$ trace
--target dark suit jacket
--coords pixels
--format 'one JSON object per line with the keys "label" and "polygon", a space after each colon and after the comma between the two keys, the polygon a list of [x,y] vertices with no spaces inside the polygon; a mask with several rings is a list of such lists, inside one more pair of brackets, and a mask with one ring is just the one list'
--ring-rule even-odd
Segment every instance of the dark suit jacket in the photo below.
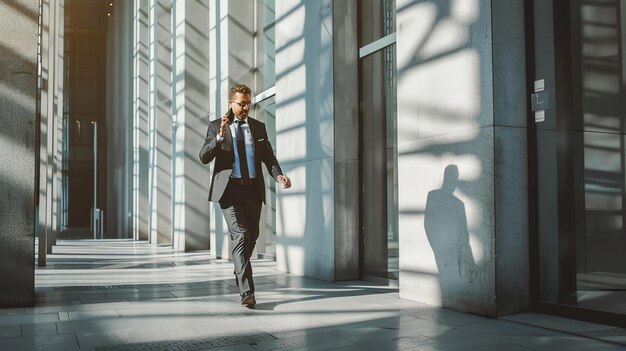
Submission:
{"label": "dark suit jacket", "polygon": [[[233,147],[233,142],[230,128],[226,128],[224,139],[220,142],[217,141],[217,134],[219,130],[221,122],[221,118],[210,122],[208,128],[205,141],[200,151],[199,156],[202,163],[206,164],[210,162],[214,159],[216,160],[209,192],[209,200],[215,202],[219,202],[227,186],[233,167],[235,161]],[[265,124],[253,118],[248,116],[247,120],[253,140],[255,165],[258,189],[260,197],[265,204],[265,189],[261,161],[265,164],[268,171],[274,179],[283,174],[279,164],[275,156],[270,142],[267,135]]]}

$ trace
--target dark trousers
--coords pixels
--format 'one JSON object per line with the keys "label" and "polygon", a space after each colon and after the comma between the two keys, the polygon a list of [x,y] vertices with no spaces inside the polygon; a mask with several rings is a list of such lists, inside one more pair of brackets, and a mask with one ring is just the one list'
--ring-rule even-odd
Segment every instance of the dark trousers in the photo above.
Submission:
{"label": "dark trousers", "polygon": [[234,271],[235,279],[241,295],[248,291],[254,293],[254,285],[250,260],[251,255],[254,249],[259,233],[259,223],[262,203],[260,198],[257,184],[242,185],[233,178],[229,183],[222,198],[219,203],[228,226],[232,247],[232,260],[234,264]]}

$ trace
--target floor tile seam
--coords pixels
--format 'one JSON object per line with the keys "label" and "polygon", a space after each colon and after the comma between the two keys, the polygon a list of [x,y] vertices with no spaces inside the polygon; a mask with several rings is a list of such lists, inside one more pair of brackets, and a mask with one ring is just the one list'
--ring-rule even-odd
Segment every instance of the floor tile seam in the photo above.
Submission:
{"label": "floor tile seam", "polygon": [[[557,324],[566,323],[574,327],[584,328],[589,331],[598,331],[611,330],[620,331],[625,334],[622,336],[626,336],[626,329],[618,327],[579,320],[574,320],[556,316],[543,314],[531,313],[524,313],[521,315],[534,315],[532,320],[536,320],[538,322],[526,322],[515,317],[517,315],[505,316],[500,319],[507,321],[514,322],[520,321],[518,322],[534,325],[532,326],[539,325],[545,321],[546,323]],[[557,326],[556,329],[560,330]]]}
{"label": "floor tile seam", "polygon": [[[192,343],[193,350],[201,350],[196,348],[198,343],[211,343],[212,340],[218,343],[215,345],[206,345],[211,349],[223,346],[227,347],[239,345],[243,345],[249,342],[260,342],[253,339],[261,334],[267,334],[274,339],[274,335],[255,329],[251,329],[243,333],[239,331],[233,332],[229,332],[225,334],[210,334],[188,337],[176,338],[170,338],[166,331],[164,338],[151,339],[152,340],[137,341],[125,344],[117,344],[110,345],[114,350],[117,345],[124,350],[131,350],[126,347],[148,347],[152,349],[161,350],[160,346],[165,347],[165,349],[180,350],[180,346],[191,346],[183,343]],[[162,343],[167,343],[168,345],[158,345]],[[176,345],[179,343],[184,345]]]}
{"label": "floor tile seam", "polygon": [[492,345],[511,344],[530,351],[535,350],[540,350],[531,345],[515,342],[505,338],[502,338],[502,340],[488,340],[484,339],[466,340],[443,340],[425,336],[429,339],[429,343],[435,343],[442,346],[440,347],[444,350],[452,345],[456,345],[463,344],[467,349],[471,349],[482,348]]}
{"label": "floor tile seam", "polygon": [[[453,333],[453,335],[448,334],[448,339],[453,340],[461,340],[468,334],[472,335],[476,333],[483,335],[485,337],[499,337],[500,333],[505,331],[511,334],[507,337],[510,339],[523,338],[527,338],[529,333],[535,333],[534,336],[541,337],[551,337],[546,334],[541,334],[536,330],[530,331],[517,328],[513,325],[507,325],[496,319],[494,320],[488,320],[488,323],[480,323],[482,322],[451,326],[437,323],[429,320],[430,322],[443,328],[447,328],[446,333]],[[428,335],[422,334],[427,337],[432,337]],[[536,328],[528,328],[532,330]],[[489,324],[496,324],[496,326]]]}
{"label": "floor tile seam", "polygon": [[[58,322],[59,314],[56,312],[51,312],[43,315],[37,315],[38,318],[42,320],[45,319],[50,319],[50,320],[43,322],[44,321],[26,320],[22,319],[22,320],[18,319],[14,322],[16,323],[10,323],[12,322],[5,319],[0,322],[0,327],[6,326],[23,325],[23,324],[28,325],[32,325],[40,323]],[[31,316],[35,317],[35,315]]]}
{"label": "floor tile seam", "polygon": [[[363,340],[356,341],[346,337],[342,335],[338,332],[331,332],[334,336],[349,342],[349,343],[354,344],[358,344]],[[380,338],[380,333],[376,333],[378,334],[376,336],[377,340],[389,341],[394,340],[398,338],[397,336],[391,336],[387,338]],[[344,332],[354,329],[345,329]],[[385,329],[383,328],[378,328],[381,329]]]}
{"label": "floor tile seam", "polygon": [[[41,300],[52,299],[63,299],[68,300],[68,299],[80,296],[89,296],[107,294],[129,294],[148,293],[152,291],[145,291],[137,290],[133,291],[127,290],[128,291],[116,292],[112,291],[108,292],[96,291],[72,291],[68,295],[67,293],[51,294],[36,294],[36,300],[41,299]],[[165,290],[168,291],[172,290]],[[160,291],[166,291],[162,290]]]}
{"label": "floor tile seam", "polygon": [[[54,273],[46,272],[35,272],[35,279],[56,279],[63,278],[67,276],[75,276],[80,273],[79,278],[82,278],[92,276],[96,274],[101,274],[113,276],[118,276],[123,273],[122,277],[125,277],[133,275],[140,275],[142,276],[146,274],[160,275],[164,272],[180,274],[193,274],[206,273],[225,272],[222,274],[226,274],[230,270],[232,273],[232,269],[225,268],[214,268],[210,269],[199,267],[194,267],[190,269],[185,268],[163,267],[156,268],[126,268],[104,269],[95,268],[93,269],[64,269]],[[262,272],[264,270],[257,270]],[[266,274],[272,273],[271,271]]]}
{"label": "floor tile seam", "polygon": [[[75,333],[76,334],[96,334],[100,333],[109,334],[114,334],[123,331],[129,331],[138,330],[139,328],[136,321],[131,321],[130,319],[124,320],[117,318],[121,323],[117,323],[113,325],[108,325],[104,330],[102,327],[102,321],[86,320],[88,321],[69,321],[61,323],[58,327],[58,335],[63,335]],[[162,321],[149,321],[141,321],[141,330],[144,331],[148,328],[160,329],[162,325]]]}
{"label": "floor tile seam", "polygon": [[[155,266],[161,265],[161,268],[173,268],[177,267],[179,269],[183,268],[196,269],[200,267],[206,268],[217,269],[230,263],[230,261],[224,262],[204,262],[207,260],[197,260],[197,259],[181,261],[177,260],[142,261],[117,261],[113,262],[109,259],[102,258],[89,261],[53,261],[45,267],[36,267],[35,271],[39,273],[53,273],[56,271],[62,271],[70,269],[83,270],[93,270],[97,269],[110,270],[123,268],[128,269],[135,268],[133,269],[160,268]],[[256,266],[270,269],[274,266],[273,262],[259,262],[251,261]]]}
{"label": "floor tile seam", "polygon": [[[303,347],[305,348],[300,347],[293,349],[293,341],[301,341],[302,336],[292,336],[284,338],[279,337],[273,334],[270,334],[275,336],[277,339],[262,341],[258,343],[262,348],[253,347],[254,349],[265,350],[274,350],[278,346],[278,350],[309,350],[311,349],[308,344]],[[317,351],[334,350],[337,345],[323,347],[322,348],[318,342],[313,349]],[[343,339],[347,344],[341,346],[349,346],[354,344],[353,342]],[[272,346],[275,348],[268,349],[267,346]],[[332,342],[334,341],[328,340],[327,342]],[[295,340],[288,340],[293,339]]]}
{"label": "floor tile seam", "polygon": [[[115,308],[109,307],[104,308],[94,307],[90,307],[91,305],[86,304],[84,305],[69,305],[65,306],[51,307],[51,309],[60,309],[59,311],[53,312],[43,311],[39,313],[35,312],[28,315],[34,316],[38,316],[44,314],[51,314],[59,312],[88,312],[86,313],[95,312],[100,312],[104,311],[115,310]],[[63,308],[67,306],[69,308]]]}
{"label": "floor tile seam", "polygon": [[[119,285],[126,285],[132,281],[125,281],[117,283],[113,283],[109,281],[92,282],[91,285],[84,285],[84,281],[80,281],[81,285],[67,285],[68,283],[59,284],[55,285],[51,285],[50,287],[60,288],[75,287],[83,287],[87,286],[96,287],[103,287]],[[163,283],[155,281],[146,281],[145,284],[148,285],[154,284],[163,285],[168,283],[163,282]],[[181,280],[179,283],[183,283],[184,284],[188,282],[188,281]],[[70,282],[73,284],[79,282]],[[145,287],[144,290],[148,289],[150,288]],[[78,291],[76,290],[67,290],[70,291]],[[135,280],[131,282],[137,282]],[[93,290],[98,290],[97,288]],[[103,290],[105,289],[100,289]]]}
{"label": "floor tile seam", "polygon": [[[200,306],[194,310],[165,310],[161,310],[156,314],[148,314],[147,316],[170,317],[180,317],[192,315],[204,315],[209,314],[212,312]],[[130,318],[140,316],[146,316],[146,314],[141,312],[146,309],[132,308],[134,309],[122,309],[116,310],[120,318]],[[152,311],[149,308],[148,311]]]}
{"label": "floor tile seam", "polygon": [[578,337],[585,339],[588,339],[619,346],[626,346],[626,341],[622,342],[614,341],[581,333],[578,333],[574,331],[569,331],[553,327],[544,326],[522,321],[506,319],[497,319],[497,321],[505,323],[522,325],[543,330],[547,330],[553,332],[565,335],[570,335]]}
{"label": "floor tile seam", "polygon": [[[60,279],[55,279],[39,281],[36,281],[36,288],[50,288],[73,287],[96,286],[100,287],[105,286],[114,286],[135,284],[140,285],[163,285],[168,283],[166,282],[177,284],[187,284],[205,282],[195,277],[176,277],[172,279],[166,280],[155,275],[155,276],[142,277],[142,279],[137,279],[132,277],[116,280],[111,279],[107,277],[101,277],[97,278],[91,277],[81,277],[70,280]],[[233,277],[225,275],[214,281],[222,281],[231,279]],[[202,273],[206,275],[211,273]]]}
{"label": "floor tile seam", "polygon": [[26,314],[27,313],[15,314],[4,314],[0,313],[0,320],[4,318],[18,316],[25,316]]}

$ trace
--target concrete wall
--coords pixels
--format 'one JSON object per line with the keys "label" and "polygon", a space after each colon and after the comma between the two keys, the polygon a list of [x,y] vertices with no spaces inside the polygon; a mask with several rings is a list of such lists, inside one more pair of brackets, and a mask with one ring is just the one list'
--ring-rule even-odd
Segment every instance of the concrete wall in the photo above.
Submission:
{"label": "concrete wall", "polygon": [[174,58],[172,79],[173,113],[176,118],[174,146],[174,166],[173,170],[174,180],[174,249],[187,251],[209,249],[209,214],[210,208],[207,200],[206,169],[198,158],[198,152],[204,143],[207,124],[206,116],[209,102],[209,40],[206,29],[209,25],[209,9],[207,4],[200,0],[175,0],[173,8],[174,23],[173,34],[175,39],[173,45]]}
{"label": "concrete wall", "polygon": [[[503,1],[471,0],[414,2],[403,0],[397,2],[398,112],[400,246],[400,297],[478,314],[492,316],[521,309],[527,300],[527,292],[522,286],[528,277],[526,216],[526,156],[525,122],[526,118],[523,96],[525,76],[523,70],[524,65],[523,14],[520,0],[508,4]],[[504,292],[499,291],[507,282],[515,282]],[[521,25],[511,30],[511,20]]]}
{"label": "concrete wall", "polygon": [[497,314],[504,315],[528,310],[529,302],[529,231],[528,208],[527,113],[528,91],[526,83],[524,0],[492,0],[494,100],[494,134],[495,166],[494,170],[495,188],[495,227]]}
{"label": "concrete wall", "polygon": [[0,83],[0,150],[5,150],[0,155],[0,220],[2,227],[0,234],[0,308],[34,305],[34,272],[35,174],[36,142],[35,138],[37,126],[36,116],[37,50],[38,16],[38,0],[19,0],[0,3]]}
{"label": "concrete wall", "polygon": [[293,186],[288,190],[277,189],[277,265],[282,271],[328,280],[334,280],[335,258],[335,213],[334,190],[335,186],[333,108],[334,81],[333,76],[333,34],[332,1],[303,0],[299,1],[276,1],[276,130],[277,138],[276,153],[283,169],[292,180]]}

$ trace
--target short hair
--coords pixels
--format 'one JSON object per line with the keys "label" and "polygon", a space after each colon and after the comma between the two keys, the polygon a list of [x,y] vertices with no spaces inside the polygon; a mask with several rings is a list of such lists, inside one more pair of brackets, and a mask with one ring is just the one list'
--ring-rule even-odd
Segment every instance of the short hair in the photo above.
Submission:
{"label": "short hair", "polygon": [[229,92],[229,100],[233,100],[236,93],[240,93],[244,95],[251,95],[251,89],[246,85],[242,83],[235,83],[231,88]]}

